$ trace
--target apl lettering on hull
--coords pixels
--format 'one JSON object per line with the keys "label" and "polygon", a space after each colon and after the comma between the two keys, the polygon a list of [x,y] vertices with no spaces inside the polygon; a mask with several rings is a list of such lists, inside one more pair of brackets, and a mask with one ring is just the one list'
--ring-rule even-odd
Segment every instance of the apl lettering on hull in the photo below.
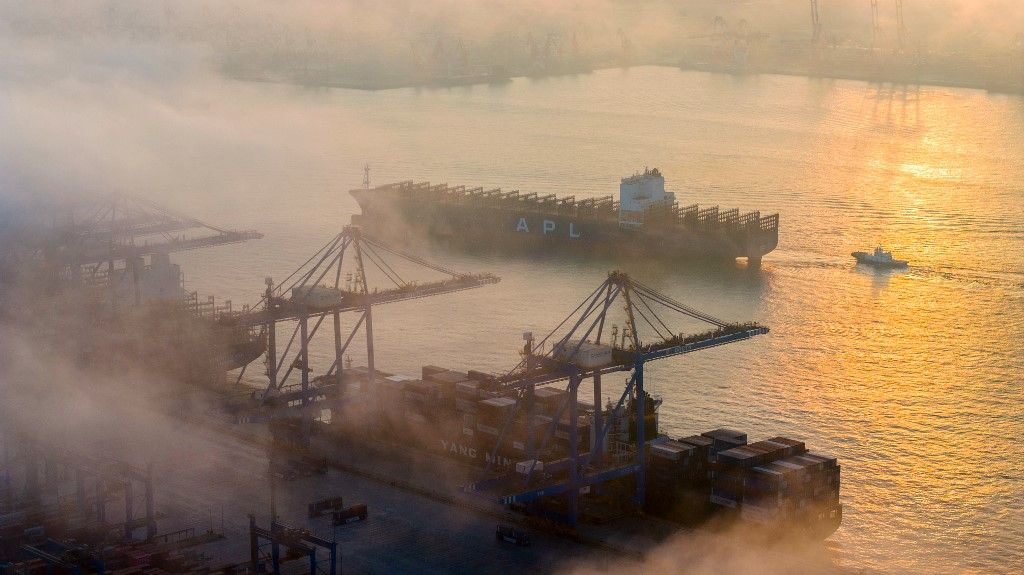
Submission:
{"label": "apl lettering on hull", "polygon": [[[441,439],[442,450],[450,454],[469,458],[475,460],[479,460],[478,456],[481,450],[452,441],[448,441]],[[488,464],[493,463],[499,466],[508,467],[512,465],[512,460],[503,456],[492,456],[491,451],[484,451],[484,462]]]}
{"label": "apl lettering on hull", "polygon": [[574,222],[569,222],[567,226],[559,227],[558,222],[548,219],[533,222],[531,228],[531,222],[525,217],[519,217],[515,227],[516,232],[521,233],[539,233],[542,235],[567,235],[568,238],[577,239],[583,237]]}
{"label": "apl lettering on hull", "polygon": [[680,205],[674,193],[666,190],[664,177],[658,169],[646,169],[620,180],[618,200],[611,196],[596,196],[577,201],[574,196],[558,198],[553,194],[509,192],[407,181],[369,189],[360,188],[350,192],[362,209],[356,222],[377,234],[394,236],[394,241],[405,241],[408,227],[456,244],[513,251],[526,246],[550,248],[565,246],[604,248],[616,252],[674,259],[707,259],[730,260],[742,257],[755,264],[778,245],[779,214],[762,216],[759,212],[740,213],[738,209],[721,210],[718,206]]}

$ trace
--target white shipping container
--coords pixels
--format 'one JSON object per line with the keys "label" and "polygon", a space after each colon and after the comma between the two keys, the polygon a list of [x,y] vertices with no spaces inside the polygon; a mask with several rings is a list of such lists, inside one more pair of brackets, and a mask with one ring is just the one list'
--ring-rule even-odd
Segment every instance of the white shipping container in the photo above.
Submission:
{"label": "white shipping container", "polygon": [[543,471],[543,462],[539,460],[526,460],[524,461],[517,462],[516,467],[516,472],[523,475],[529,474],[532,467],[535,472]]}
{"label": "white shipping container", "polygon": [[613,361],[612,354],[613,350],[611,346],[586,342],[581,343],[577,340],[567,340],[564,345],[556,345],[554,349],[554,355],[557,360],[568,363],[572,363],[584,369],[590,369],[610,365]]}
{"label": "white shipping container", "polygon": [[332,307],[340,304],[343,297],[342,291],[331,287],[319,285],[292,288],[291,302],[304,305],[310,308],[319,309]]}

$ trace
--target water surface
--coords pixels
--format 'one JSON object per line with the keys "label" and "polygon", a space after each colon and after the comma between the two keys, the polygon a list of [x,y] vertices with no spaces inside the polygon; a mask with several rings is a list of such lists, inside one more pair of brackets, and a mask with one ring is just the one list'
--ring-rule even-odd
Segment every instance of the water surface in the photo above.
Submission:
{"label": "water surface", "polygon": [[[357,208],[345,190],[361,184],[363,163],[371,163],[373,184],[410,179],[590,197],[617,192],[618,178],[647,166],[659,167],[682,202],[781,213],[779,249],[767,256],[760,272],[605,262],[581,262],[435,254],[456,269],[497,272],[504,282],[485,289],[379,308],[374,314],[378,368],[414,374],[425,364],[499,371],[515,366],[522,331],[547,332],[616,266],[680,300],[725,319],[762,321],[773,329],[767,337],[654,363],[647,373],[656,393],[663,397],[662,430],[676,437],[724,425],[747,431],[754,440],[778,434],[804,438],[812,449],[837,455],[843,467],[844,524],[829,541],[840,564],[896,572],[1019,572],[1024,566],[1024,410],[1024,101],[955,89],[897,87],[775,76],[741,78],[658,68],[639,68],[544,80],[517,79],[506,85],[372,93],[229,83],[222,95],[190,103],[196,114],[247,127],[261,143],[218,150],[177,151],[180,206],[226,226],[258,228],[267,234],[262,241],[181,255],[190,288],[243,302],[256,301],[265,275],[282,278],[338,230]],[[906,272],[876,272],[854,266],[849,252],[885,244],[913,264]],[[314,359],[321,368],[329,363],[326,343]]]}

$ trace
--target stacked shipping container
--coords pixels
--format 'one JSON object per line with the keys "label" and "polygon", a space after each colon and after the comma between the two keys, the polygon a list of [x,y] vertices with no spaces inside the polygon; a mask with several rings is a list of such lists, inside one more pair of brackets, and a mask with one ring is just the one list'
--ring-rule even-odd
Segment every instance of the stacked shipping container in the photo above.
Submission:
{"label": "stacked shipping container", "polygon": [[835,458],[808,452],[803,442],[783,437],[777,437],[747,445],[745,434],[727,429],[721,429],[694,436],[652,444],[648,478],[648,506],[651,511],[679,520],[699,520],[711,510],[697,501],[710,502],[714,508],[731,510],[743,520],[774,526],[797,525],[827,534],[832,532],[841,523],[842,507],[839,501],[840,468]]}

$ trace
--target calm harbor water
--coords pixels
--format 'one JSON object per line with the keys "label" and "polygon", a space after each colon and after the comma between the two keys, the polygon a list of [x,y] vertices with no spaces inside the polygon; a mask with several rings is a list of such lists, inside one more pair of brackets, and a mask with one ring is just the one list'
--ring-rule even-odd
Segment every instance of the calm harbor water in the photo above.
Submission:
{"label": "calm harbor water", "polygon": [[[410,179],[590,197],[617,193],[618,178],[648,166],[660,168],[681,201],[781,214],[780,244],[758,271],[616,262],[466,256],[435,251],[431,256],[459,270],[495,272],[504,279],[498,286],[432,299],[397,304],[374,311],[379,369],[416,374],[422,364],[500,371],[515,365],[523,331],[547,332],[615,266],[699,309],[729,320],[756,320],[773,328],[767,337],[655,363],[648,370],[655,393],[663,397],[662,430],[676,437],[724,425],[744,430],[755,440],[778,434],[804,438],[812,449],[837,455],[843,467],[844,524],[828,543],[840,564],[889,572],[1019,572],[1024,569],[1024,144],[1024,100],[965,90],[897,87],[774,76],[742,78],[658,67],[453,89],[384,91],[308,90],[276,85],[227,84],[214,95],[191,93],[182,104],[191,118],[213,118],[250,138],[221,138],[217,126],[202,135],[218,145],[178,146],[168,160],[178,191],[172,204],[220,225],[263,230],[264,240],[179,256],[190,288],[240,303],[257,301],[265,275],[283,278],[341,227],[358,208],[346,191],[361,184],[363,163],[371,164],[373,184]],[[875,272],[854,266],[849,252],[885,244],[913,264],[905,272]],[[187,142],[188,136],[174,133],[171,142]],[[328,365],[326,348],[315,361]]]}

